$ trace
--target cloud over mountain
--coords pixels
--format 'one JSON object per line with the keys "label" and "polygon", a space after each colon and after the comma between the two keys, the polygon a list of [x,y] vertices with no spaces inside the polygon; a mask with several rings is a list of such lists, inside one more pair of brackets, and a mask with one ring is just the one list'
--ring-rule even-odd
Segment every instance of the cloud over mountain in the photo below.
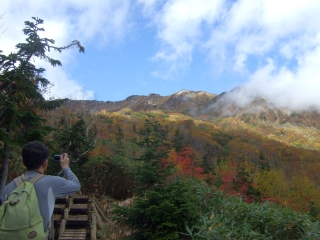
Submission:
{"label": "cloud over mountain", "polygon": [[[288,105],[293,108],[298,108],[302,106],[313,106],[320,107],[320,94],[317,94],[317,89],[320,89],[320,25],[317,20],[320,7],[320,1],[285,0],[281,1],[267,0],[251,1],[247,0],[231,1],[203,1],[166,1],[160,8],[154,21],[158,31],[158,37],[163,43],[163,47],[155,54],[154,59],[161,60],[167,63],[172,67],[168,70],[173,70],[192,61],[193,52],[204,48],[208,53],[207,57],[211,59],[214,66],[219,71],[235,71],[249,80],[245,86],[239,99],[245,100],[248,95],[256,94],[274,101],[278,105]],[[146,5],[157,4],[157,1],[145,1]]]}

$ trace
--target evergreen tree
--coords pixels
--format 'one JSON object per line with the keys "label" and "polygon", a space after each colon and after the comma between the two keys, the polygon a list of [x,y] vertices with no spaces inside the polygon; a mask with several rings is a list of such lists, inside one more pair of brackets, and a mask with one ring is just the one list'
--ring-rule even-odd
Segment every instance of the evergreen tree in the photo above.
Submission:
{"label": "evergreen tree", "polygon": [[136,232],[131,237],[135,239],[179,239],[181,230],[183,232],[185,224],[194,224],[197,220],[199,216],[199,209],[197,206],[197,200],[194,195],[191,181],[179,180],[178,177],[169,182],[167,177],[172,173],[173,165],[162,166],[162,160],[167,157],[168,152],[166,144],[166,133],[158,121],[153,121],[151,115],[148,115],[143,130],[139,131],[140,139],[137,144],[143,151],[142,155],[138,158],[139,164],[137,171],[135,175],[138,186],[135,192],[136,196],[135,202],[131,208],[121,207],[116,205],[113,215],[114,220],[126,225]]}
{"label": "evergreen tree", "polygon": [[147,119],[146,119],[144,124],[144,128],[138,132],[140,136],[140,140],[135,143],[143,150],[143,154],[138,158],[136,160],[142,164],[138,169],[136,174],[136,179],[138,186],[136,194],[143,194],[147,190],[149,190],[162,183],[166,178],[170,169],[169,167],[165,169],[161,167],[161,160],[167,157],[168,151],[167,147],[165,142],[167,134],[163,129],[159,121],[153,121],[152,115],[147,115]]}
{"label": "evergreen tree", "polygon": [[78,121],[60,133],[58,141],[61,153],[66,151],[69,155],[71,161],[76,162],[75,166],[74,171],[79,173],[81,171],[81,167],[88,159],[88,154],[93,148],[94,143],[94,139],[90,139],[90,138],[86,136],[86,127],[83,118],[79,115]]}
{"label": "evergreen tree", "polygon": [[267,159],[265,159],[265,157],[264,153],[260,152],[259,156],[260,168],[261,171],[270,171],[270,165]]}
{"label": "evergreen tree", "polygon": [[213,150],[211,148],[209,144],[206,144],[205,149],[205,154],[203,155],[202,162],[202,167],[204,171],[205,175],[206,174],[213,172],[215,169],[215,165],[214,160],[215,154]]}
{"label": "evergreen tree", "polygon": [[37,67],[30,61],[34,58],[44,59],[50,63],[53,67],[57,66],[61,66],[61,61],[53,59],[46,55],[47,51],[54,50],[60,52],[73,46],[77,46],[80,52],[84,52],[84,49],[80,42],[75,40],[68,45],[63,47],[54,47],[55,40],[39,37],[38,33],[45,30],[38,25],[43,24],[43,20],[38,18],[33,17],[33,22],[26,21],[23,31],[26,36],[26,43],[20,43],[16,45],[16,52],[5,55],[0,52],[0,135],[3,143],[0,186],[0,196],[5,186],[8,173],[8,168],[10,149],[11,145],[32,140],[41,140],[49,129],[42,126],[44,120],[36,112],[43,111],[50,111],[62,104],[65,100],[58,100],[46,101],[43,94],[51,83],[40,75],[46,70]]}
{"label": "evergreen tree", "polygon": [[171,184],[166,184],[147,192],[144,198],[137,198],[131,208],[115,206],[116,208],[113,212],[113,219],[131,228],[134,232],[131,238],[134,239],[173,239],[171,240],[181,239],[181,232],[185,232],[185,226],[193,226],[198,222],[201,210],[199,205],[197,196],[195,194],[194,183],[190,180],[175,179]]}
{"label": "evergreen tree", "polygon": [[116,156],[124,156],[124,148],[123,144],[124,136],[122,129],[119,125],[117,130],[115,139],[114,150]]}
{"label": "evergreen tree", "polygon": [[177,152],[179,152],[186,146],[184,137],[181,133],[179,129],[177,128],[175,131],[173,139],[173,147],[175,148]]}

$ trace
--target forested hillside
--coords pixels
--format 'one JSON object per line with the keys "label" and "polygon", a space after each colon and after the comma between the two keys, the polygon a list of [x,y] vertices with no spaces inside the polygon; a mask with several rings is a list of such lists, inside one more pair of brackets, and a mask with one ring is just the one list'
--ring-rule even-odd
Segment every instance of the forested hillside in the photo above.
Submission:
{"label": "forested hillside", "polygon": [[[126,109],[111,113],[103,110],[78,117],[83,112],[84,106],[78,105],[78,110],[62,107],[46,115],[51,127],[58,128],[63,135],[65,127],[70,129],[82,123],[84,130],[70,132],[70,139],[87,136],[86,140],[95,144],[89,154],[89,158],[113,158],[121,152],[122,163],[128,167],[134,163],[133,159],[139,156],[142,151],[134,143],[140,138],[139,133],[144,127],[145,119],[150,115],[154,121],[159,121],[162,127],[166,147],[170,153],[168,157],[177,161],[182,161],[179,174],[189,174],[195,171],[194,167],[200,169],[199,177],[228,192],[241,195],[247,198],[247,202],[256,199],[267,199],[291,206],[298,210],[308,212],[316,206],[320,206],[318,202],[320,179],[318,173],[320,169],[320,151],[296,147],[267,137],[259,128],[255,129],[240,127],[236,119],[212,119],[212,121],[205,121],[194,119],[187,115],[175,113],[166,113],[158,110],[143,112],[136,112]],[[255,193],[249,193],[247,189],[238,189],[235,185],[235,179],[241,179],[238,174],[244,174],[249,187],[255,189]],[[57,139],[50,142],[62,144],[61,140]],[[76,149],[80,153],[86,150]],[[299,186],[306,186],[300,190]],[[284,134],[280,130],[279,135]],[[122,185],[116,188],[121,189]]]}
{"label": "forested hillside", "polygon": [[[59,130],[48,138],[57,152],[66,151],[83,160],[74,163],[76,170],[82,177],[83,191],[100,196],[109,196],[114,199],[123,200],[135,196],[139,182],[136,178],[142,166],[141,157],[146,154],[148,143],[141,143],[149,136],[151,129],[155,130],[162,142],[150,150],[164,152],[158,159],[159,168],[174,165],[174,170],[168,174],[168,179],[182,179],[196,179],[215,189],[220,190],[229,196],[241,197],[244,203],[259,203],[268,202],[272,205],[264,205],[271,209],[273,204],[282,208],[289,208],[301,213],[305,213],[315,219],[320,217],[319,163],[320,152],[314,149],[309,149],[285,143],[286,133],[278,129],[282,141],[275,140],[265,135],[263,131],[263,124],[253,128],[247,125],[236,118],[213,118],[205,120],[196,119],[180,113],[164,112],[160,110],[136,111],[127,108],[114,112],[109,112],[105,110],[87,112],[86,101],[72,107],[63,106],[56,110],[44,115],[51,127]],[[70,138],[64,143],[59,136],[65,134],[66,130]],[[71,147],[77,139],[81,142],[73,151]],[[304,138],[297,135],[298,141]]]}

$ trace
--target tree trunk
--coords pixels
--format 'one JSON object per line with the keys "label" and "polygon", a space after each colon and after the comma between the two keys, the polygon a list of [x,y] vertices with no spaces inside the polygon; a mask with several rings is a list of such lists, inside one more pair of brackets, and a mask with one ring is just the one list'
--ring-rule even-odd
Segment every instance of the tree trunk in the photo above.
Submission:
{"label": "tree trunk", "polygon": [[11,133],[11,129],[9,126],[8,133],[8,140],[4,145],[4,149],[2,159],[1,173],[0,180],[0,196],[2,196],[3,191],[6,185],[7,178],[8,172],[9,159],[10,145]]}

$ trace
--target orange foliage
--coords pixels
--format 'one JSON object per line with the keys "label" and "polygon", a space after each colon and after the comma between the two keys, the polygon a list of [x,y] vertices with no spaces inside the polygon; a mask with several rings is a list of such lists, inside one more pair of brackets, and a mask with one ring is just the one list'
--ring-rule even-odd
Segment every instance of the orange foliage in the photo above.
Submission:
{"label": "orange foliage", "polygon": [[110,152],[109,150],[108,152],[108,148],[105,146],[97,146],[89,153],[89,157],[100,156],[105,156],[111,153]]}

